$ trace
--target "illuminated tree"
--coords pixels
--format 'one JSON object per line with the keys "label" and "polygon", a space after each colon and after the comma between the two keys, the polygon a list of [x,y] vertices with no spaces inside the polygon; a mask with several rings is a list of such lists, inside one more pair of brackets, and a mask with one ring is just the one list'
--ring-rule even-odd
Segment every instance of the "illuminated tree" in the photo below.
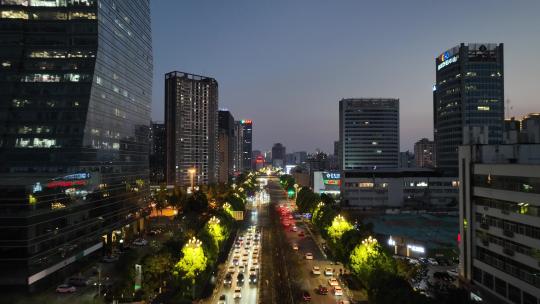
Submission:
{"label": "illuminated tree", "polygon": [[220,224],[220,220],[214,216],[209,221],[206,226],[206,228],[208,232],[212,238],[217,248],[218,247],[219,248],[221,244],[225,239],[226,237],[226,233],[224,227]]}
{"label": "illuminated tree", "polygon": [[332,222],[330,226],[327,230],[328,236],[330,237],[331,241],[335,242],[335,243],[339,241],[344,233],[348,231],[353,229],[353,227],[343,216],[339,215],[337,215]]}
{"label": "illuminated tree", "polygon": [[222,207],[224,211],[232,217],[233,215],[232,208],[231,204],[227,203],[224,203]]}
{"label": "illuminated tree", "polygon": [[176,263],[173,270],[173,274],[180,277],[187,281],[191,281],[194,285],[194,281],[197,276],[206,269],[207,263],[207,258],[205,255],[200,241],[193,237],[193,238],[189,240],[182,250],[183,257]]}
{"label": "illuminated tree", "polygon": [[395,274],[396,272],[396,265],[394,260],[373,237],[368,237],[355,247],[353,251],[351,252],[349,265],[354,275],[360,279],[366,287],[369,287],[370,281],[372,280],[375,273],[385,272]]}

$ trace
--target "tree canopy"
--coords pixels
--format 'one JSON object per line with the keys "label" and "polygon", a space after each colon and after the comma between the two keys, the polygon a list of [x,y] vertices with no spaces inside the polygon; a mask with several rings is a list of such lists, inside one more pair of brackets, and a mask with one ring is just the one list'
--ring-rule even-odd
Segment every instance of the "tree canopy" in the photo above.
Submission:
{"label": "tree canopy", "polygon": [[187,244],[182,250],[183,255],[181,259],[176,263],[174,267],[173,274],[178,276],[185,280],[194,280],[200,273],[206,269],[207,263],[207,258],[204,253],[202,246],[194,246]]}
{"label": "tree canopy", "polygon": [[392,274],[396,274],[396,265],[394,260],[375,239],[369,238],[364,240],[354,248],[350,255],[350,266],[353,273],[355,275],[359,278],[366,287],[370,288],[370,283],[373,278],[373,274],[378,274],[382,272],[387,272]]}

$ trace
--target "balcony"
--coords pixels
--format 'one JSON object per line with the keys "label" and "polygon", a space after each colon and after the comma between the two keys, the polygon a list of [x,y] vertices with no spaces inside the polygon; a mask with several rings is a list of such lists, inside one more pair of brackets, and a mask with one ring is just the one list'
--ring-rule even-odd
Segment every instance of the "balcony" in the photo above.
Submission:
{"label": "balcony", "polygon": [[485,239],[482,239],[481,243],[482,241],[482,243],[485,247],[489,247],[489,241]]}
{"label": "balcony", "polygon": [[485,230],[489,230],[489,225],[486,223],[481,223],[480,225],[480,229],[481,228]]}
{"label": "balcony", "polygon": [[514,250],[508,248],[504,248],[503,251],[503,253],[509,256],[514,256],[515,253]]}
{"label": "balcony", "polygon": [[504,229],[503,231],[503,235],[507,237],[513,238],[514,236],[514,232],[510,230]]}

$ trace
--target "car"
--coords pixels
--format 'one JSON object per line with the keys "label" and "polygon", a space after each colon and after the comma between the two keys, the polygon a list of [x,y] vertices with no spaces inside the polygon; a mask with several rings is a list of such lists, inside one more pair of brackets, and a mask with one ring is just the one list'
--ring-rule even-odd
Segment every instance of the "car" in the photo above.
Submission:
{"label": "car", "polygon": [[321,274],[320,267],[317,266],[313,266],[312,270],[312,274],[315,275],[319,275]]}
{"label": "car", "polygon": [[71,277],[67,280],[67,284],[73,286],[80,287],[87,286],[88,284],[88,280],[82,277]]}
{"label": "car", "polygon": [[232,262],[234,264],[232,265],[238,266],[239,264],[240,263],[238,258],[234,258]]}
{"label": "car", "polygon": [[238,268],[239,273],[244,273],[245,271],[245,266],[244,265],[240,265]]}
{"label": "car", "polygon": [[343,296],[343,292],[342,288],[338,285],[334,287],[333,290],[335,296]]}
{"label": "car", "polygon": [[224,280],[224,285],[227,286],[231,286],[232,284],[232,275],[231,273],[227,273]]}
{"label": "car", "polygon": [[70,285],[66,284],[62,284],[62,285],[57,286],[56,291],[58,293],[73,293],[77,290],[75,286]]}
{"label": "car", "polygon": [[428,263],[431,265],[437,266],[439,263],[433,258],[428,258]]}
{"label": "car", "polygon": [[302,231],[298,233],[299,238],[300,237],[304,237],[305,236],[303,231]]}
{"label": "car", "polygon": [[257,258],[256,260],[255,258],[252,262],[252,267],[258,269],[259,269],[259,266]]}
{"label": "car", "polygon": [[339,283],[336,278],[332,277],[328,280],[329,285],[332,286],[338,286],[339,284]]}
{"label": "car", "polygon": [[308,260],[313,260],[313,254],[309,252],[305,254],[305,259]]}
{"label": "car", "polygon": [[327,295],[328,293],[328,288],[322,285],[319,285],[317,289],[317,293],[321,295]]}
{"label": "car", "polygon": [[292,247],[293,250],[299,250],[299,248],[297,244],[293,244]]}
{"label": "car", "polygon": [[242,295],[241,294],[241,288],[235,288],[233,296],[234,299],[241,299]]}
{"label": "car", "polygon": [[221,295],[218,301],[218,304],[227,304],[226,295],[222,294],[224,295]]}
{"label": "car", "polygon": [[310,293],[306,290],[305,290],[303,291],[302,292],[302,300],[306,302],[309,301],[311,301],[311,297]]}
{"label": "car", "polygon": [[228,267],[228,273],[235,273],[236,269],[235,266],[232,265]]}
{"label": "car", "polygon": [[258,253],[253,253],[252,258],[255,260],[259,259],[258,258]]}
{"label": "car", "polygon": [[324,271],[325,276],[333,276],[333,272],[332,268],[328,267],[326,267]]}
{"label": "car", "polygon": [[238,273],[237,278],[237,285],[243,285],[244,281],[244,274],[242,273]]}
{"label": "car", "polygon": [[138,238],[133,241],[133,245],[140,246],[146,246],[148,243],[148,241],[144,239],[140,238]]}
{"label": "car", "polygon": [[252,284],[256,284],[257,282],[257,276],[256,272],[252,272],[251,274],[250,272],[249,279],[249,283]]}
{"label": "car", "polygon": [[247,264],[248,260],[248,258],[247,257],[243,257],[242,259],[242,263],[245,264]]}
{"label": "car", "polygon": [[117,261],[119,260],[119,256],[117,255],[112,254],[110,255],[105,256],[102,258],[102,262],[108,263],[112,263]]}

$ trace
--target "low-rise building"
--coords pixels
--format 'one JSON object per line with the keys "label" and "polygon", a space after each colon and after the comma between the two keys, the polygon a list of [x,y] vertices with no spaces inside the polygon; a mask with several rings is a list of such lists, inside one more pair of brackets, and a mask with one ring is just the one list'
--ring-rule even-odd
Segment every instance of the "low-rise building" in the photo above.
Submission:
{"label": "low-rise building", "polygon": [[430,207],[451,207],[457,205],[459,183],[457,178],[451,177],[444,177],[432,169],[410,168],[399,169],[397,168],[386,168],[388,169],[370,170],[351,170],[343,172],[341,178],[341,187],[342,203],[344,207],[359,208],[373,207],[386,208],[397,208],[409,206]]}

